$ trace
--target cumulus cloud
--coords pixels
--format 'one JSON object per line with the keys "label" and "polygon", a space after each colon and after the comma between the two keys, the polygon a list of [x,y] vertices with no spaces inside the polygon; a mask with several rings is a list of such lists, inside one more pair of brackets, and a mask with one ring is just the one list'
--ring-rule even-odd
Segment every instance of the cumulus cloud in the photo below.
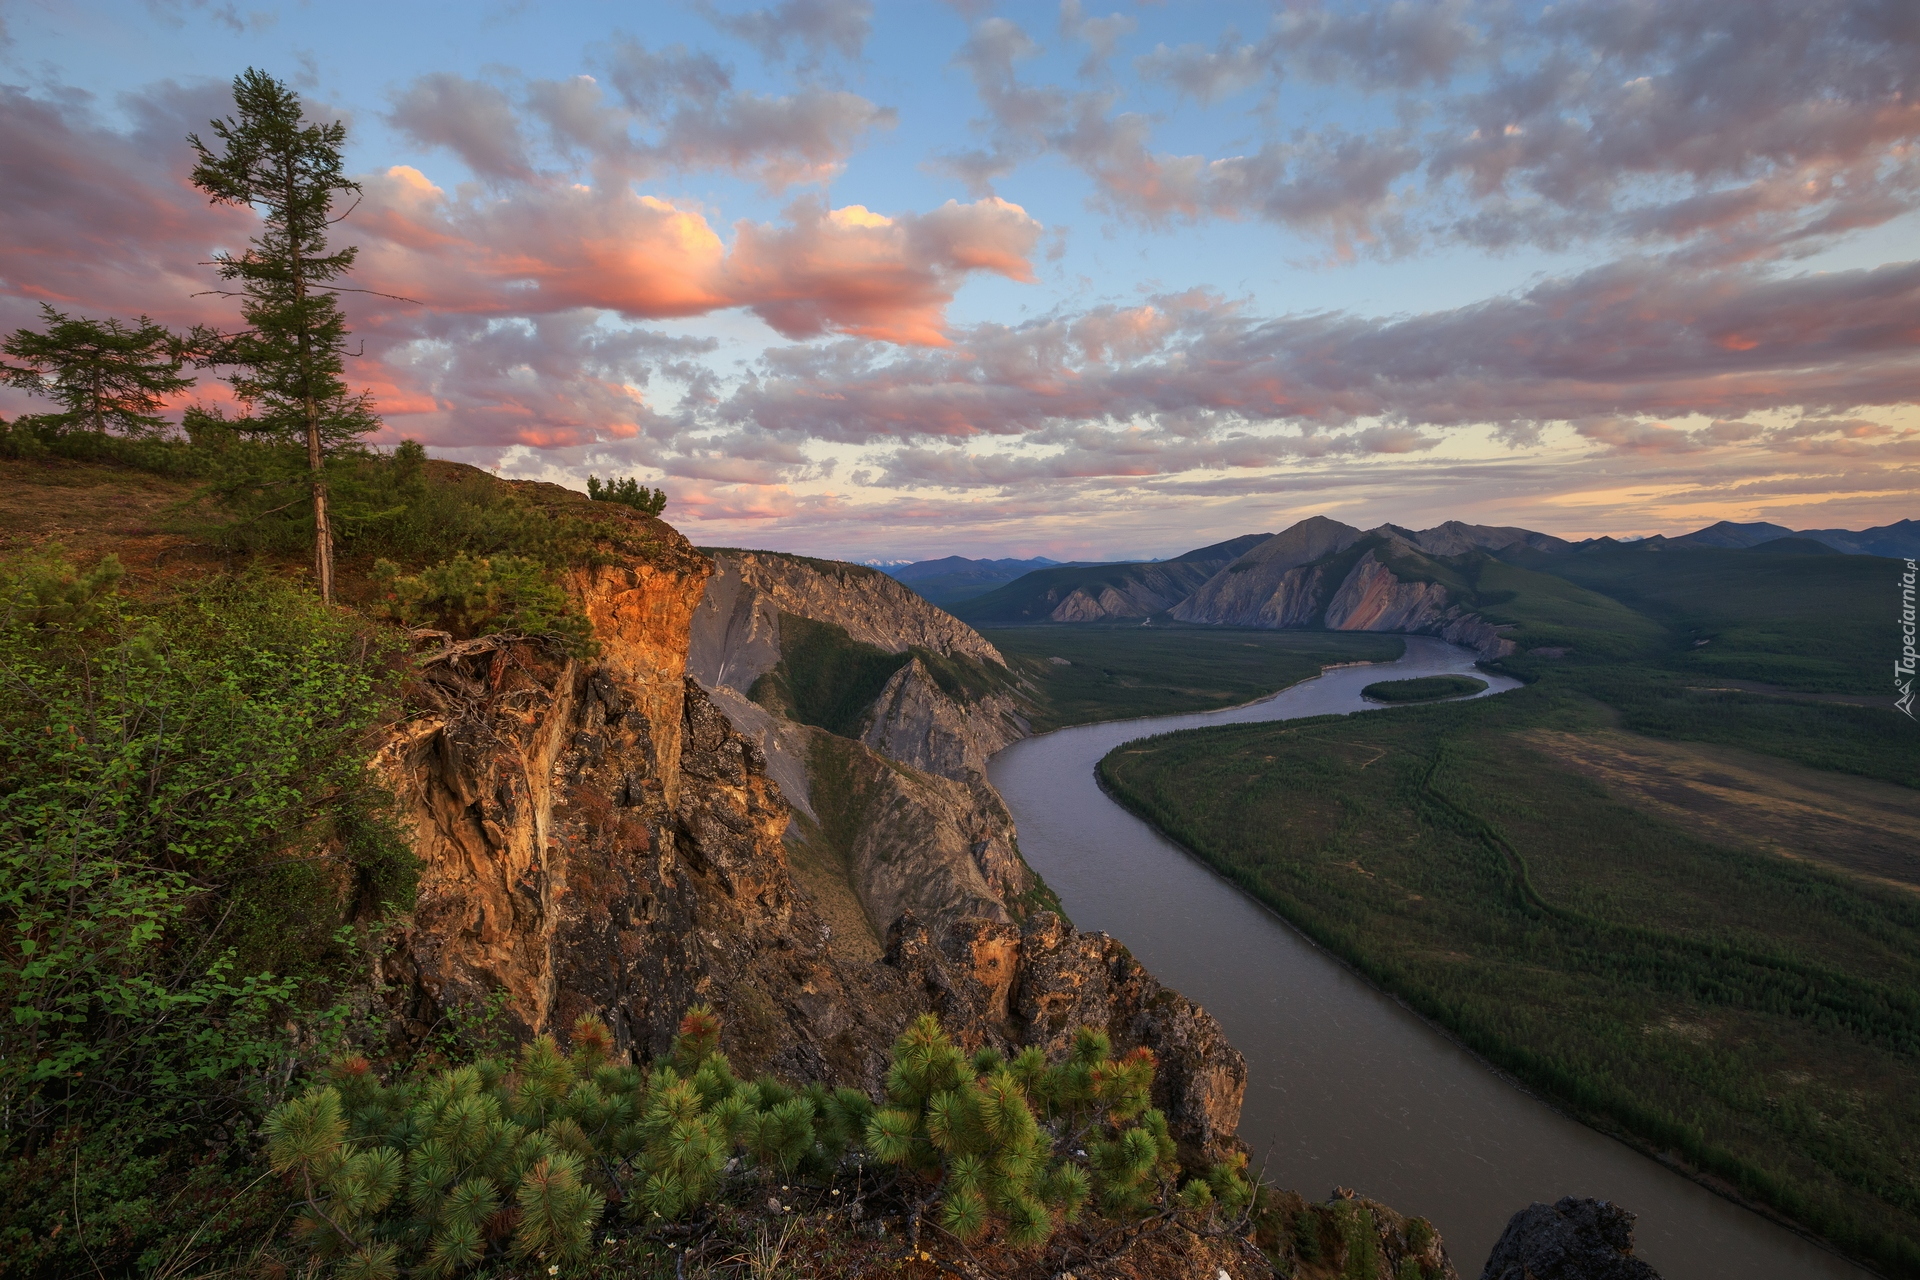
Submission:
{"label": "cumulus cloud", "polygon": [[419,77],[396,96],[387,118],[390,124],[421,145],[444,147],[458,156],[475,175],[484,179],[525,181],[535,176],[518,117],[509,96],[501,88],[450,73],[433,73]]}
{"label": "cumulus cloud", "polygon": [[[966,277],[981,271],[1026,281],[1042,227],[1017,206],[995,198],[891,216],[810,198],[791,205],[784,220],[715,227],[703,211],[635,193],[625,181],[593,185],[525,174],[512,147],[500,146],[482,166],[501,180],[490,190],[450,192],[409,166],[364,177],[364,197],[339,235],[361,249],[355,283],[420,305],[365,294],[346,297],[352,328],[366,340],[366,356],[349,370],[399,429],[448,443],[553,447],[672,434],[684,423],[662,417],[646,396],[649,377],[665,376],[682,388],[680,415],[717,398],[715,375],[698,357],[711,347],[602,321],[605,315],[647,322],[746,308],[792,338],[840,332],[889,342],[945,344],[945,309]],[[0,250],[0,325],[33,324],[32,303],[42,299],[92,313],[149,314],[174,324],[231,321],[230,303],[193,296],[212,285],[206,262],[218,247],[237,247],[258,228],[251,214],[209,204],[186,180],[185,135],[228,106],[223,86],[161,87],[123,103],[136,128],[125,134],[101,124],[84,100],[47,101],[13,90],[0,91],[0,207],[10,231]],[[399,106],[418,129],[449,114],[473,84],[447,78]],[[479,157],[485,132],[447,137]]]}
{"label": "cumulus cloud", "polygon": [[113,131],[98,123],[84,94],[49,100],[0,85],[0,220],[8,229],[0,241],[0,322],[8,327],[29,322],[39,301],[88,313],[148,314],[170,323],[188,324],[215,316],[223,304],[192,296],[209,288],[212,274],[201,267],[216,247],[238,247],[252,230],[252,218],[229,207],[213,207],[184,180],[184,136],[232,106],[224,87],[163,84],[124,97],[119,104],[133,122],[130,132]]}
{"label": "cumulus cloud", "polygon": [[382,290],[425,301],[440,310],[532,315],[583,307],[611,310],[633,319],[661,319],[745,306],[790,338],[837,332],[922,345],[944,345],[944,309],[966,275],[977,270],[1030,281],[1029,262],[1042,228],[1018,206],[991,198],[963,205],[953,201],[927,213],[886,216],[855,205],[832,210],[815,198],[794,203],[781,223],[736,222],[731,247],[701,212],[616,187],[590,188],[572,184],[524,188],[505,198],[465,200],[431,183],[416,169],[397,167],[368,182],[362,223],[379,237],[363,247],[363,270]]}

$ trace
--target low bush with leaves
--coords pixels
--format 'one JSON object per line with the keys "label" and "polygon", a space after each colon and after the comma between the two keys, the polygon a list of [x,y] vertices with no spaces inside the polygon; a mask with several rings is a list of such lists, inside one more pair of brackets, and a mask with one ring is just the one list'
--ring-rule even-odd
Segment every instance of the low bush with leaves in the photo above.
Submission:
{"label": "low bush with leaves", "polygon": [[1015,1247],[1037,1247],[1091,1202],[1112,1218],[1243,1210],[1255,1191],[1234,1164],[1175,1191],[1176,1167],[1163,1116],[1149,1106],[1152,1057],[1139,1051],[1115,1061],[1103,1034],[1083,1032],[1070,1059],[1053,1065],[1036,1049],[1008,1061],[990,1051],[968,1057],[953,1046],[930,1014],[913,1023],[897,1044],[884,1108],[854,1089],[738,1079],[719,1048],[719,1021],[701,1006],[684,1017],[671,1059],[648,1068],[612,1062],[608,1029],[590,1017],[575,1025],[571,1054],[545,1036],[524,1047],[515,1061],[484,1060],[419,1080],[383,1085],[363,1058],[336,1063],[325,1081],[275,1111],[266,1126],[271,1167],[297,1181],[301,1202],[295,1234],[301,1252],[336,1276],[376,1280],[405,1273],[441,1277],[508,1259],[562,1267],[583,1260],[602,1218],[612,1212],[639,1226],[663,1225],[707,1210],[727,1194],[729,1181],[833,1177],[851,1158],[890,1164],[947,1231],[967,1243],[996,1227]]}
{"label": "low bush with leaves", "polygon": [[[53,548],[0,565],[0,1183],[59,1190],[50,1200],[38,1192],[0,1202],[0,1257],[12,1251],[39,1266],[81,1247],[109,1259],[166,1229],[148,1196],[263,1117],[299,1057],[285,1027],[290,1015],[306,1023],[359,961],[341,935],[343,925],[411,905],[415,862],[386,817],[387,799],[364,767],[367,737],[386,712],[379,641],[356,622],[267,577],[213,578],[174,598],[146,604],[125,597],[116,560],[78,566]],[[54,1149],[65,1152],[63,1170],[46,1164]]]}
{"label": "low bush with leaves", "polygon": [[510,555],[476,558],[463,554],[410,575],[388,560],[377,561],[373,573],[382,612],[412,627],[432,623],[459,639],[487,634],[509,634],[555,641],[571,654],[582,657],[596,651],[590,622],[578,612],[563,588],[534,560]]}

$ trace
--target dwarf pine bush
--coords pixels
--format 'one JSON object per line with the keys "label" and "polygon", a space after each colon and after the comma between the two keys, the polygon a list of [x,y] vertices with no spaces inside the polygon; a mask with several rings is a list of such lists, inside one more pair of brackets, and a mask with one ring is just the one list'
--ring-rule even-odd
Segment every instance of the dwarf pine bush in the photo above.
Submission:
{"label": "dwarf pine bush", "polygon": [[589,656],[597,651],[590,622],[578,612],[564,590],[540,563],[530,558],[508,555],[475,558],[463,553],[409,575],[392,561],[376,560],[371,576],[380,593],[376,610],[409,625],[432,622],[463,638],[489,633],[511,633],[552,638],[575,656]]}
{"label": "dwarf pine bush", "polygon": [[646,1068],[610,1062],[611,1036],[595,1018],[576,1023],[570,1055],[544,1035],[522,1049],[513,1063],[487,1059],[418,1081],[383,1085],[363,1058],[336,1062],[325,1081],[275,1111],[266,1126],[272,1168],[295,1178],[302,1200],[295,1233],[311,1260],[339,1280],[386,1280],[403,1272],[437,1278],[507,1259],[561,1265],[580,1261],[610,1204],[640,1225],[689,1216],[721,1197],[730,1168],[747,1177],[832,1176],[853,1145],[930,1187],[944,1229],[968,1241],[996,1226],[1017,1246],[1037,1246],[1091,1201],[1110,1215],[1245,1208],[1254,1193],[1235,1163],[1170,1195],[1177,1167],[1164,1116],[1149,1105],[1154,1060],[1144,1049],[1114,1060],[1104,1034],[1083,1030],[1069,1059],[1052,1065],[1035,1049],[1008,1061],[991,1049],[969,1057],[951,1043],[932,1014],[917,1019],[896,1043],[883,1109],[856,1089],[740,1080],[718,1049],[720,1022],[709,1008],[688,1012],[670,1058]]}
{"label": "dwarf pine bush", "polygon": [[[969,1057],[952,1045],[932,1015],[922,1015],[895,1044],[886,1105],[868,1121],[866,1147],[877,1158],[939,1179],[940,1224],[965,1242],[998,1223],[1015,1246],[1036,1246],[1048,1240],[1059,1223],[1074,1221],[1090,1198],[1109,1216],[1132,1216],[1165,1202],[1179,1169],[1164,1115],[1150,1105],[1155,1059],[1144,1047],[1115,1060],[1106,1034],[1083,1027],[1066,1062],[1050,1064],[1041,1050],[1029,1047],[1009,1062],[990,1049]],[[1178,1194],[1180,1207],[1202,1212],[1218,1202],[1238,1212],[1253,1195],[1237,1165],[1217,1167],[1207,1180],[1194,1179]]]}
{"label": "dwarf pine bush", "polygon": [[273,1112],[265,1128],[272,1168],[295,1176],[303,1201],[295,1233],[311,1256],[344,1280],[383,1280],[404,1271],[440,1278],[500,1257],[568,1263],[584,1257],[597,1222],[613,1201],[633,1220],[678,1218],[712,1200],[735,1150],[760,1171],[786,1173],[805,1165],[831,1171],[872,1109],[856,1090],[790,1089],[774,1081],[741,1082],[718,1050],[718,1021],[709,1009],[695,1008],[683,1021],[672,1059],[649,1070],[610,1062],[611,1035],[595,1018],[576,1023],[570,1055],[546,1035],[524,1047],[513,1064],[486,1059],[418,1082],[382,1085],[363,1058],[335,1063],[325,1081]]}

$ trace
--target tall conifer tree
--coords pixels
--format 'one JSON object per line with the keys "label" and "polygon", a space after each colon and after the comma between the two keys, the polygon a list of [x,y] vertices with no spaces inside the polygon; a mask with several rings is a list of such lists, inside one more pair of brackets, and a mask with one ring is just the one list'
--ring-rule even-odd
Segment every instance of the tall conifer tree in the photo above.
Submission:
{"label": "tall conifer tree", "polygon": [[356,248],[328,249],[335,196],[360,190],[343,171],[344,125],[306,123],[298,95],[252,67],[233,81],[236,115],[210,124],[224,151],[218,154],[196,135],[189,137],[198,157],[192,180],[216,202],[260,208],[264,227],[244,252],[215,255],[222,280],[237,282],[247,330],[229,339],[218,359],[239,369],[230,379],[237,396],[249,406],[252,431],[288,439],[304,439],[313,502],[316,579],[322,598],[331,600],[333,589],[332,541],[324,466],[327,453],[379,427],[366,395],[350,394],[341,375],[347,330],[337,302],[340,281],[354,265]]}

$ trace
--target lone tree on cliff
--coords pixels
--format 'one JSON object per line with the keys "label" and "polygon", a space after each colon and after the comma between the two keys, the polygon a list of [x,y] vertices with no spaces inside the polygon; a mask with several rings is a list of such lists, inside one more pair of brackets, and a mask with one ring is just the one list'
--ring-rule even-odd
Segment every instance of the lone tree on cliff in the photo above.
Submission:
{"label": "lone tree on cliff", "polygon": [[137,436],[158,435],[168,424],[159,416],[167,397],[193,386],[194,378],[180,374],[202,333],[183,338],[142,315],[136,325],[71,317],[42,303],[43,330],[18,329],[0,344],[0,350],[20,364],[0,363],[0,382],[56,401],[64,412],[34,415],[24,421],[51,435],[76,430]]}
{"label": "lone tree on cliff", "polygon": [[210,124],[225,152],[217,154],[196,135],[188,137],[198,156],[192,180],[217,203],[252,206],[263,212],[263,229],[244,252],[215,254],[221,280],[235,282],[247,330],[228,337],[213,362],[236,367],[230,384],[249,411],[249,432],[304,443],[313,510],[316,581],[323,600],[333,593],[332,541],[325,474],[326,456],[380,426],[366,394],[350,394],[341,375],[347,330],[336,298],[358,252],[353,246],[329,251],[328,238],[335,195],[361,190],[343,171],[344,124],[305,123],[299,96],[266,74],[250,68],[233,82],[237,115]]}

